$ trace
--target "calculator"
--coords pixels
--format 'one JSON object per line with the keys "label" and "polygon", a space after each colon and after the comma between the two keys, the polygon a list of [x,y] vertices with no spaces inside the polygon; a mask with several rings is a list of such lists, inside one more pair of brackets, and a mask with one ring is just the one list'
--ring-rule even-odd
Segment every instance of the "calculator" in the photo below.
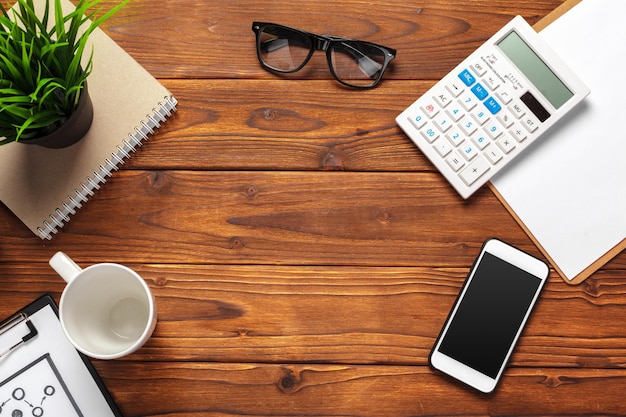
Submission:
{"label": "calculator", "polygon": [[589,94],[590,90],[541,38],[535,30],[519,15],[506,25],[399,115],[395,121],[463,198],[467,198],[531,144]]}

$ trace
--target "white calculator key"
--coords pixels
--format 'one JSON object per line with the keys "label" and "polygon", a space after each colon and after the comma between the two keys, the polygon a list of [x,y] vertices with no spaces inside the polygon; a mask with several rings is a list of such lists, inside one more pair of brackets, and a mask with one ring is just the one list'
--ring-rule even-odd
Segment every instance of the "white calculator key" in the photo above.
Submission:
{"label": "white calculator key", "polygon": [[446,87],[447,91],[455,97],[458,97],[464,90],[464,88],[462,82],[458,81],[454,81],[447,84]]}
{"label": "white calculator key", "polygon": [[474,133],[478,126],[478,123],[474,121],[474,120],[467,116],[465,116],[460,120],[459,125],[463,131],[466,135],[470,135]]}
{"label": "white calculator key", "polygon": [[445,112],[440,113],[434,117],[433,122],[439,129],[442,133],[444,133],[453,126],[453,122],[452,119],[447,116]]}
{"label": "white calculator key", "polygon": [[437,152],[442,158],[446,156],[452,151],[452,147],[449,143],[448,141],[443,138],[441,138],[434,142],[433,146]]}
{"label": "white calculator key", "polygon": [[484,154],[491,164],[494,165],[498,163],[502,159],[504,155],[502,151],[496,146],[490,146],[485,152]]}
{"label": "white calculator key", "polygon": [[427,121],[427,119],[423,114],[419,113],[417,114],[412,116],[406,117],[409,121],[417,130],[421,129]]}
{"label": "white calculator key", "polygon": [[424,138],[425,139],[430,143],[431,143],[438,138],[440,134],[439,134],[438,130],[432,122],[427,122],[424,126],[420,131],[420,132]]}
{"label": "white calculator key", "polygon": [[497,144],[503,152],[507,154],[511,152],[515,147],[516,145],[516,141],[511,138],[508,134],[506,134],[496,141]]}
{"label": "white calculator key", "polygon": [[479,76],[483,76],[487,71],[487,69],[485,65],[481,62],[479,61],[475,61],[471,66],[472,70]]}
{"label": "white calculator key", "polygon": [[456,128],[452,128],[446,135],[447,138],[454,147],[458,147],[460,144],[464,142],[465,138],[465,137],[461,131]]}
{"label": "white calculator key", "polygon": [[463,116],[465,115],[465,110],[461,108],[461,107],[458,103],[454,103],[454,104],[450,106],[446,109],[446,113],[456,122]]}
{"label": "white calculator key", "polygon": [[433,98],[438,104],[441,108],[445,108],[453,100],[451,95],[448,94],[445,90],[441,90],[439,93],[435,94]]}
{"label": "white calculator key", "polygon": [[430,118],[434,117],[439,112],[439,108],[438,105],[436,105],[434,101],[426,101],[421,107],[421,109],[426,116]]}
{"label": "white calculator key", "polygon": [[509,91],[510,90],[499,90],[501,91],[496,91],[496,97],[501,100],[500,101],[506,105],[508,105],[513,99],[513,97]]}
{"label": "white calculator key", "polygon": [[481,151],[485,149],[486,146],[490,144],[490,139],[485,135],[474,135],[471,140]]}
{"label": "white calculator key", "polygon": [[501,123],[504,128],[508,128],[512,126],[514,122],[514,119],[512,115],[508,111],[504,110],[504,111],[499,112],[497,116],[497,120]]}
{"label": "white calculator key", "polygon": [[456,154],[457,153],[453,153],[451,156],[446,159],[446,162],[451,169],[455,172],[458,172],[465,164],[465,162],[461,156]]}
{"label": "white calculator key", "polygon": [[495,91],[499,86],[500,85],[497,77],[493,75],[488,75],[484,78],[483,79],[483,83],[487,85],[492,91]]}
{"label": "white calculator key", "polygon": [[516,141],[521,143],[523,141],[527,138],[527,134],[526,130],[522,128],[519,124],[515,124],[509,131],[509,132],[516,140]]}
{"label": "white calculator key", "polygon": [[474,146],[471,142],[465,142],[459,151],[467,161],[471,161],[472,159],[478,155],[478,148]]}
{"label": "white calculator key", "polygon": [[529,133],[533,133],[539,127],[539,123],[540,123],[537,119],[529,114],[524,117],[523,117],[521,122],[523,126],[527,129]]}
{"label": "white calculator key", "polygon": [[519,119],[526,114],[526,111],[524,105],[520,102],[516,101],[514,102],[508,106],[508,108],[513,115],[517,118]]}
{"label": "white calculator key", "polygon": [[473,109],[471,113],[471,114],[475,121],[479,123],[479,125],[482,125],[487,122],[490,118],[490,113],[486,110],[480,107]]}
{"label": "white calculator key", "polygon": [[490,164],[483,157],[479,156],[459,174],[459,175],[466,185],[472,185],[473,183],[490,169]]}
{"label": "white calculator key", "polygon": [[501,125],[497,121],[493,121],[486,126],[485,125],[484,131],[488,134],[491,139],[495,139],[499,137],[503,132],[504,131]]}
{"label": "white calculator key", "polygon": [[513,98],[511,94],[508,90],[504,89],[506,90],[501,90],[496,92],[496,95],[500,101],[506,105],[510,103]]}
{"label": "white calculator key", "polygon": [[477,98],[472,93],[465,91],[467,92],[462,93],[459,98],[458,100],[465,110],[468,111],[472,110],[477,104],[478,102]]}

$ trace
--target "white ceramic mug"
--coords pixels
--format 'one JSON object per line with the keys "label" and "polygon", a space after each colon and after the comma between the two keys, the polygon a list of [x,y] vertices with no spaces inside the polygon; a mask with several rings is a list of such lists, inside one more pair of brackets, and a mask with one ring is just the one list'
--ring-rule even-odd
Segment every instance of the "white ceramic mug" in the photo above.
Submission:
{"label": "white ceramic mug", "polygon": [[68,338],[79,351],[91,357],[101,359],[115,359],[129,354],[140,348],[150,337],[155,329],[157,317],[155,300],[146,282],[136,272],[125,266],[113,263],[101,263],[92,265],[84,269],[80,268],[72,259],[62,252],[58,252],[50,259],[49,264],[67,283],[61,297],[59,308],[60,322]]}

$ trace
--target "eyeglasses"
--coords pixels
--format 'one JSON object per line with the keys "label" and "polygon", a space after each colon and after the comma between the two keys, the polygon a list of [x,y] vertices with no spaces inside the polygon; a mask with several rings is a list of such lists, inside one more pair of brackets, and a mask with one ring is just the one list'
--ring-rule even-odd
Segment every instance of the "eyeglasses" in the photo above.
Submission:
{"label": "eyeglasses", "polygon": [[258,22],[253,22],[252,29],[256,35],[256,43],[258,59],[266,69],[282,73],[291,73],[296,72],[303,68],[316,50],[325,51],[329,68],[332,75],[339,82],[347,86],[359,88],[371,88],[378,85],[387,66],[396,54],[396,50],[368,42],[332,36],[319,35],[277,24]]}

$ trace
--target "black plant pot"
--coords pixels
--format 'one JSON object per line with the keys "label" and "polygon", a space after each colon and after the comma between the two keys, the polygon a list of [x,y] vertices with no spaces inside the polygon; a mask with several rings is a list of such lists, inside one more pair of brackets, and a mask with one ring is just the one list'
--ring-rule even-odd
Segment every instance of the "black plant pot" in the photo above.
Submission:
{"label": "black plant pot", "polygon": [[88,92],[87,83],[84,83],[79,99],[77,107],[67,120],[58,128],[48,135],[36,138],[24,139],[19,140],[20,143],[37,145],[48,148],[64,148],[73,145],[84,137],[90,129],[93,119],[93,106]]}

